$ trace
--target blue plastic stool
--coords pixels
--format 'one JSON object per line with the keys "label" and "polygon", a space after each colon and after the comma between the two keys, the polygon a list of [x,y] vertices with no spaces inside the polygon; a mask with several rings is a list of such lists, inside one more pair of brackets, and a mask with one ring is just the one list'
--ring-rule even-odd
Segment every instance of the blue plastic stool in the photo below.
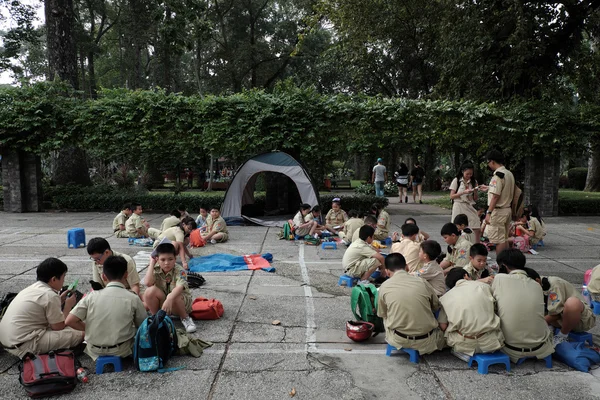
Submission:
{"label": "blue plastic stool", "polygon": [[323,250],[324,249],[337,249],[337,243],[335,242],[323,242],[321,246]]}
{"label": "blue plastic stool", "polygon": [[416,350],[408,348],[404,348],[398,349],[393,346],[389,344],[388,343],[386,350],[386,356],[390,357],[391,356],[393,351],[398,351],[403,352],[409,355],[410,361],[411,362],[417,364],[419,363],[419,352]]}
{"label": "blue plastic stool", "polygon": [[510,372],[510,360],[509,356],[502,352],[498,351],[493,353],[477,353],[470,357],[468,365],[471,367],[474,360],[477,364],[478,369],[477,370],[479,374],[488,374],[488,366],[496,364],[504,364],[508,372]]}
{"label": "blue plastic stool", "polygon": [[380,277],[381,276],[381,272],[378,270],[376,270],[376,271],[372,273],[370,277],[373,279],[376,279]]}
{"label": "blue plastic stool", "polygon": [[569,341],[576,342],[584,342],[582,343],[588,342],[590,346],[593,346],[593,336],[591,333],[587,332],[570,332],[568,336],[571,340]]}
{"label": "blue plastic stool", "polygon": [[345,275],[341,275],[338,282],[338,286],[343,286],[341,285],[345,282],[346,283],[346,287],[350,288],[357,283],[359,279],[343,274]]}
{"label": "blue plastic stool", "polygon": [[387,237],[384,242],[383,244],[385,244],[387,246],[391,246],[393,242],[392,243],[392,239],[391,237]]}
{"label": "blue plastic stool", "polygon": [[[553,356],[549,355],[548,356],[544,358],[546,365],[547,368],[552,368],[553,364],[552,361],[552,357]],[[533,356],[529,357],[524,357],[519,359],[516,363],[516,365],[520,365],[527,359],[537,359],[537,357]]]}
{"label": "blue plastic stool", "polygon": [[86,246],[85,232],[83,228],[73,228],[68,231],[67,236],[68,248],[77,248],[81,246]]}
{"label": "blue plastic stool", "polygon": [[118,356],[100,356],[96,361],[96,374],[98,375],[103,374],[104,366],[112,364],[114,368],[114,372],[122,372],[122,367],[121,358]]}
{"label": "blue plastic stool", "polygon": [[600,315],[600,302],[594,301],[592,301],[591,304],[592,309],[594,314],[596,315]]}
{"label": "blue plastic stool", "polygon": [[545,245],[543,241],[544,240],[540,240],[537,244],[533,245],[532,248],[533,250],[537,250],[538,247],[545,247]]}

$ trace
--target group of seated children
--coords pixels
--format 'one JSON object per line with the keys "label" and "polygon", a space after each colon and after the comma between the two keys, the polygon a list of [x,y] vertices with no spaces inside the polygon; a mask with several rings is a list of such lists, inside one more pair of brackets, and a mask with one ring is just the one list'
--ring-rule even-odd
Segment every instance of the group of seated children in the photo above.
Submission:
{"label": "group of seated children", "polygon": [[[392,253],[385,258],[385,266],[389,278],[380,286],[378,298],[378,315],[384,319],[387,342],[397,348],[412,348],[425,355],[449,345],[456,352],[472,355],[476,353],[486,353],[502,350],[515,362],[524,357],[544,358],[554,352],[554,347],[567,339],[569,332],[587,331],[595,325],[595,317],[590,307],[573,285],[558,277],[540,277],[536,271],[525,267],[526,259],[523,253],[517,249],[505,249],[496,257],[501,270],[493,279],[487,281],[477,272],[470,272],[462,267],[451,267],[444,280],[448,291],[440,295],[433,284],[417,274],[411,273],[404,257],[398,253]],[[483,270],[481,255],[476,253],[484,246],[478,244],[470,265],[478,271]],[[438,251],[426,245],[422,243],[423,261],[430,260]],[[557,330],[554,336],[549,328]],[[434,316],[439,310],[439,318]]]}
{"label": "group of seated children", "polygon": [[536,206],[531,206],[524,209],[523,213],[519,219],[512,224],[511,228],[509,242],[513,242],[517,248],[519,246],[515,243],[519,241],[518,237],[523,238],[523,242],[525,243],[525,249],[536,246],[543,239],[546,234],[546,229],[545,224]]}
{"label": "group of seated children", "polygon": [[104,238],[93,238],[88,244],[88,252],[93,261],[92,275],[96,288],[77,302],[76,296],[66,290],[58,294],[63,287],[68,269],[65,263],[55,258],[49,258],[40,263],[36,269],[37,281],[23,290],[12,300],[0,322],[0,344],[10,353],[20,358],[28,353],[39,354],[61,349],[78,347],[85,339],[85,352],[93,359],[103,355],[128,356],[132,354],[133,341],[138,328],[147,316],[146,306],[153,315],[160,309],[171,315],[177,315],[188,333],[196,332],[196,327],[190,316],[192,299],[185,272],[176,262],[176,248],[167,242],[156,247],[157,257],[157,266],[148,269],[144,282],[146,289],[142,296],[140,292],[140,279],[133,260],[129,256],[112,251]]}

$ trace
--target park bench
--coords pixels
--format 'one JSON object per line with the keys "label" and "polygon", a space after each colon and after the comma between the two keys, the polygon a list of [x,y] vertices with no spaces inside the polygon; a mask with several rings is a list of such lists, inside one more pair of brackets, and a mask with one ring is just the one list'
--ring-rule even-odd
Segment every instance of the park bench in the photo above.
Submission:
{"label": "park bench", "polygon": [[335,180],[333,181],[332,182],[332,188],[337,189],[351,189],[351,181],[349,180]]}

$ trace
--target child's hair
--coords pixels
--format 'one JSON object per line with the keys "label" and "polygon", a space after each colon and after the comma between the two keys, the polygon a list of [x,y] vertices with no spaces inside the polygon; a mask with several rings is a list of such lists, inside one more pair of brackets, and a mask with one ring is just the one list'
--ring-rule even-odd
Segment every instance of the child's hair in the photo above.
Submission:
{"label": "child's hair", "polygon": [[156,248],[156,251],[157,255],[164,254],[171,254],[175,256],[177,255],[176,250],[174,245],[170,243],[161,243],[163,244],[159,244]]}
{"label": "child's hair", "polygon": [[353,209],[349,210],[347,214],[349,218],[353,218],[357,217],[357,211]]}
{"label": "child's hair", "polygon": [[403,255],[399,253],[390,253],[385,259],[385,265],[386,269],[393,271],[395,271],[402,270],[406,268],[406,261]]}
{"label": "child's hair", "polygon": [[59,259],[55,258],[47,258],[38,265],[36,269],[37,280],[47,283],[51,280],[52,277],[56,277],[56,279],[60,279],[62,275],[68,271],[68,267],[64,262]]}
{"label": "child's hair", "polygon": [[417,225],[417,223],[415,219],[411,217],[407,218],[404,222],[404,224],[412,224],[410,223]]}
{"label": "child's hair", "polygon": [[370,214],[373,215],[378,216],[381,209],[377,204],[373,204],[370,209]]}
{"label": "child's hair", "polygon": [[457,175],[458,180],[462,179],[463,177],[464,171],[470,169],[474,170],[474,166],[472,162],[468,161],[465,161],[461,166]]}
{"label": "child's hair", "polygon": [[103,267],[103,272],[110,281],[114,281],[121,280],[127,271],[127,261],[121,256],[109,256],[105,261]]}
{"label": "child's hair", "polygon": [[131,206],[131,210],[133,211],[137,210],[137,208],[141,207],[141,204],[139,203],[132,203]]}
{"label": "child's hair", "polygon": [[458,214],[454,219],[453,223],[456,225],[461,225],[468,226],[469,224],[468,218],[466,214]]}
{"label": "child's hair", "polygon": [[364,221],[365,225],[368,225],[377,224],[377,220],[376,217],[371,214],[369,214],[364,217]]}
{"label": "child's hair", "polygon": [[419,229],[417,225],[413,224],[405,224],[401,226],[402,235],[405,237],[409,237],[415,235],[419,233]]}
{"label": "child's hair", "polygon": [[505,249],[498,254],[496,261],[501,268],[504,265],[512,270],[517,269],[524,270],[526,262],[526,258],[524,254],[518,249]]}
{"label": "child's hair", "polygon": [[220,214],[220,208],[216,206],[212,206],[214,207],[211,207],[211,212],[214,210],[219,212]]}
{"label": "child's hair", "polygon": [[459,280],[464,279],[464,276],[469,274],[468,273],[465,269],[461,268],[452,268],[448,273],[445,280],[446,286],[450,289],[452,289],[456,284]]}
{"label": "child's hair", "polygon": [[106,250],[110,250],[111,248],[107,240],[101,237],[97,237],[89,240],[87,247],[87,248],[88,255],[97,254],[101,254],[105,252]]}
{"label": "child's hair", "polygon": [[199,210],[205,210],[206,211],[207,210],[206,206],[202,205],[200,205]]}
{"label": "child's hair", "polygon": [[422,251],[426,254],[430,261],[436,260],[440,255],[442,251],[441,248],[440,244],[436,241],[432,240],[426,240],[420,244]]}
{"label": "child's hair", "polygon": [[532,205],[530,206],[531,210],[531,214],[530,212],[531,217],[536,217],[541,224],[543,221],[538,208],[536,205]]}
{"label": "child's hair", "polygon": [[320,214],[321,210],[321,207],[318,205],[314,205],[316,206],[312,207],[311,212],[319,212]]}
{"label": "child's hair", "polygon": [[486,155],[486,160],[489,161],[493,161],[499,164],[505,165],[504,164],[505,160],[503,154],[498,150],[494,149],[489,151]]}
{"label": "child's hair", "polygon": [[524,269],[528,276],[530,278],[534,280],[539,279],[541,280],[541,276],[534,269],[527,267],[524,268]]}
{"label": "child's hair", "polygon": [[375,232],[375,230],[372,226],[368,225],[364,225],[360,228],[359,233],[359,238],[365,242],[368,238],[373,236]]}
{"label": "child's hair", "polygon": [[170,213],[171,216],[174,216],[178,218],[181,218],[181,213],[177,210],[172,210]]}
{"label": "child's hair", "polygon": [[[197,224],[194,219],[190,217],[186,217],[180,224],[180,228],[185,231],[184,226],[188,226],[190,232],[196,229],[197,229]],[[189,233],[185,235],[189,235]]]}
{"label": "child's hair", "polygon": [[311,208],[310,204],[304,203],[300,205],[300,210],[310,210]]}
{"label": "child's hair", "polygon": [[474,243],[470,248],[469,256],[473,258],[477,256],[483,256],[487,257],[488,255],[488,251],[485,245],[484,245],[480,243]]}
{"label": "child's hair", "polygon": [[444,224],[441,230],[441,234],[442,236],[449,235],[455,235],[459,237],[460,233],[458,229],[454,223],[447,223],[445,224]]}
{"label": "child's hair", "polygon": [[186,210],[186,206],[184,204],[180,204],[177,208],[180,212],[181,211],[185,212]]}
{"label": "child's hair", "polygon": [[130,203],[127,203],[122,206],[121,210],[132,210],[132,207]]}

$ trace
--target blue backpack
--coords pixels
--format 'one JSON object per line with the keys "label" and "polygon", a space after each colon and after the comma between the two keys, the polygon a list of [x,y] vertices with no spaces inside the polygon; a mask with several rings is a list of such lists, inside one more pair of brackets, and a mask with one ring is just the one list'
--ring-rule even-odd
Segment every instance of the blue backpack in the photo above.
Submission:
{"label": "blue backpack", "polygon": [[146,318],[143,323],[139,327],[135,337],[133,358],[135,366],[138,370],[143,372],[156,371],[163,372],[168,360],[178,350],[178,341],[175,327],[172,321],[163,310],[159,310],[157,314]]}

